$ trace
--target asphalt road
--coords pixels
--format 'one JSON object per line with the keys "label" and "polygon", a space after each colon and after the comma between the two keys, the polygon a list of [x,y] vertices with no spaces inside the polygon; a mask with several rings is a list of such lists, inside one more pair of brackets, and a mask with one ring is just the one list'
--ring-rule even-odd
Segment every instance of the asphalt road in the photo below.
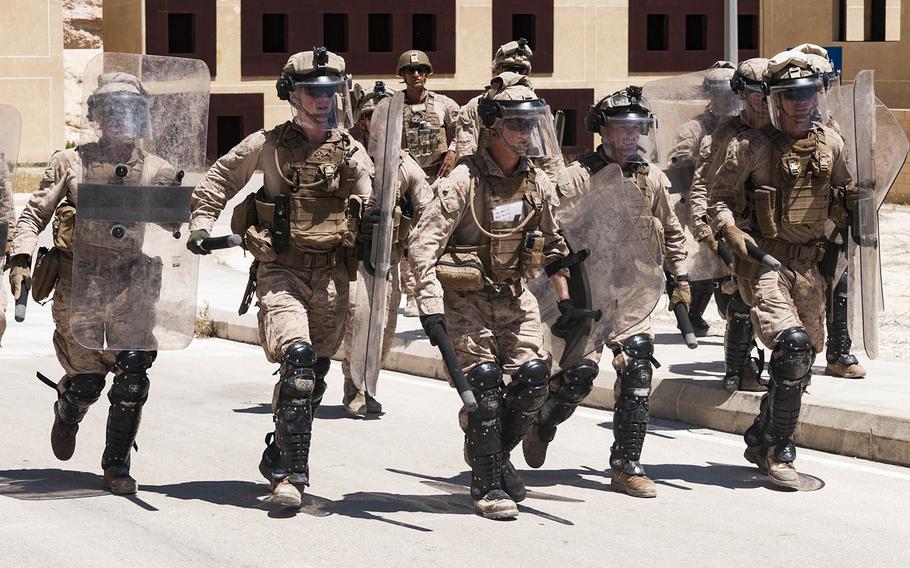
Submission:
{"label": "asphalt road", "polygon": [[739,437],[671,422],[653,422],[641,461],[658,484],[658,499],[642,500],[611,492],[607,475],[612,413],[581,408],[560,430],[543,470],[530,470],[518,454],[513,461],[524,475],[530,492],[517,520],[496,522],[473,515],[468,494],[469,475],[462,459],[462,437],[456,420],[459,398],[445,383],[388,371],[381,377],[379,397],[387,412],[378,419],[352,420],[341,409],[341,377],[334,362],[324,405],[316,421],[311,459],[312,486],[301,510],[293,515],[264,501],[269,487],[256,471],[264,434],[271,428],[270,402],[274,367],[266,363],[259,347],[211,339],[197,340],[186,351],[161,353],[151,373],[152,386],[132,466],[141,489],[137,497],[115,497],[100,490],[100,461],[107,404],[104,397],[89,413],[79,433],[76,455],[68,462],[57,462],[49,448],[54,392],[33,378],[36,369],[56,378],[61,375],[51,348],[48,308],[34,306],[25,325],[11,322],[0,353],[4,390],[0,402],[0,566],[336,566],[355,565],[400,566],[736,566],[908,566],[910,470],[800,449],[797,466],[824,487],[812,492],[777,491],[744,460]]}

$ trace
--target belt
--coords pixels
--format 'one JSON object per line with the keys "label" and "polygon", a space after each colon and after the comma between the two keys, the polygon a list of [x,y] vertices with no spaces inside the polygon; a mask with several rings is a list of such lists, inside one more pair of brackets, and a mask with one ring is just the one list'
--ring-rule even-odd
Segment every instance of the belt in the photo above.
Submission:
{"label": "belt", "polygon": [[795,260],[808,260],[816,263],[821,261],[824,255],[825,250],[825,246],[824,242],[813,243],[804,245],[790,243],[776,238],[766,240],[762,246],[764,251],[774,257],[783,262]]}
{"label": "belt", "polygon": [[292,247],[287,251],[277,255],[275,262],[288,267],[309,270],[314,270],[334,267],[337,261],[337,255],[336,251],[332,251],[324,253],[317,253],[298,250]]}
{"label": "belt", "polygon": [[520,296],[524,290],[523,286],[520,280],[514,280],[516,281],[498,282],[496,283],[490,282],[485,285],[482,291],[491,297],[507,297]]}

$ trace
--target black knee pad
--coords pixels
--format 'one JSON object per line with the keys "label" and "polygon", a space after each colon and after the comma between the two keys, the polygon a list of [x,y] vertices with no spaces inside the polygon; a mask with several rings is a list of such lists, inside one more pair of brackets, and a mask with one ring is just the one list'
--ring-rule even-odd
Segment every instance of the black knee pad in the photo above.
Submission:
{"label": "black knee pad", "polygon": [[151,351],[127,350],[118,353],[116,359],[116,367],[124,373],[129,374],[138,373],[143,374],[151,367],[157,356],[157,351]]}
{"label": "black knee pad", "polygon": [[497,388],[502,384],[502,368],[494,362],[485,362],[477,365],[468,373],[467,379],[472,388],[480,391]]}
{"label": "black knee pad", "polygon": [[97,401],[105,387],[106,381],[104,376],[99,374],[79,374],[70,378],[66,386],[64,396],[74,402],[85,402],[91,404]]}
{"label": "black knee pad", "polygon": [[622,393],[632,396],[649,396],[651,384],[653,374],[652,363],[657,366],[653,356],[653,343],[646,335],[636,335],[624,341],[623,352],[631,359],[619,373],[621,380]]}
{"label": "black knee pad", "polygon": [[532,413],[537,411],[547,398],[548,392],[549,366],[543,361],[539,359],[533,359],[524,363],[519,369],[506,389],[505,400],[506,407],[525,413]]}
{"label": "black knee pad", "polygon": [[286,347],[282,360],[283,367],[305,367],[312,368],[317,362],[316,352],[310,344],[304,341],[297,341]]}
{"label": "black knee pad", "polygon": [[809,337],[804,328],[794,327],[784,331],[775,345],[771,355],[770,367],[771,377],[779,384],[800,380],[810,371],[815,354]]}
{"label": "black knee pad", "polygon": [[626,339],[622,346],[621,351],[633,359],[643,359],[649,361],[654,367],[658,368],[661,366],[653,356],[654,348],[652,340],[646,335],[642,334],[638,334]]}
{"label": "black knee pad", "polygon": [[587,359],[581,359],[576,362],[560,373],[560,379],[557,385],[556,396],[563,401],[570,404],[580,404],[593,388],[593,383],[599,372],[599,367],[594,361]]}
{"label": "black knee pad", "polygon": [[131,405],[137,403],[144,403],[148,395],[150,382],[147,376],[143,373],[123,373],[115,377],[108,396],[112,405],[126,403]]}

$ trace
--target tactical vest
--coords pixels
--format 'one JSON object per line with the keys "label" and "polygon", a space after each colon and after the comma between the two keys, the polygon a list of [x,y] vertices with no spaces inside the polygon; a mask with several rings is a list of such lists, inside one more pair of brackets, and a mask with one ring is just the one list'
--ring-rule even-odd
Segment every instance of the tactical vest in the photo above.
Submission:
{"label": "tactical vest", "polygon": [[[478,251],[484,274],[493,284],[515,283],[521,278],[532,279],[538,276],[543,263],[544,236],[539,229],[540,218],[544,202],[544,196],[536,181],[532,180],[533,170],[526,170],[507,177],[494,176],[490,174],[482,158],[472,156],[465,161],[475,179],[483,179],[490,189],[485,196],[489,217],[485,219],[478,218],[474,206],[474,181],[468,196],[469,215],[483,234]],[[494,219],[494,209],[517,202],[522,203],[522,216],[509,219]]]}
{"label": "tactical vest", "polygon": [[775,147],[770,160],[773,165],[772,186],[759,188],[747,183],[745,215],[751,216],[762,237],[770,238],[776,237],[780,227],[824,222],[828,219],[831,196],[830,181],[832,165],[832,157],[826,143],[825,129],[811,130],[808,137],[791,143],[782,132],[770,126],[762,129]]}
{"label": "tactical vest", "polygon": [[274,152],[274,163],[265,166],[275,168],[286,186],[277,192],[287,198],[287,211],[276,209],[276,203],[256,200],[257,215],[260,223],[271,229],[274,240],[276,230],[281,231],[280,223],[287,223],[289,230],[289,245],[300,251],[322,253],[337,246],[353,247],[359,222],[348,215],[351,199],[360,199],[350,194],[355,179],[356,165],[353,160],[352,138],[347,132],[335,131],[324,143],[314,147],[309,146],[303,132],[288,122],[279,132]]}
{"label": "tactical vest", "polygon": [[421,103],[414,104],[406,103],[403,109],[403,132],[402,136],[403,146],[423,168],[432,165],[440,155],[445,154],[448,148],[445,131],[435,108],[436,103],[434,92],[428,92],[426,99]]}

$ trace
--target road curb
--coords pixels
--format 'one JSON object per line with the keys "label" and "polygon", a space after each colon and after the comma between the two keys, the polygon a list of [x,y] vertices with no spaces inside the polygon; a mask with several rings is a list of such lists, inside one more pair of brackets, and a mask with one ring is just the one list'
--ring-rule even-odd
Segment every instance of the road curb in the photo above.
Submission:
{"label": "road curb", "polygon": [[[839,454],[910,467],[910,419],[871,406],[847,405],[812,395],[811,386],[805,398],[796,437],[799,446]],[[741,434],[752,422],[757,412],[761,394],[745,392],[730,393],[723,389],[719,380],[690,378],[679,376],[667,377],[658,369],[652,382],[651,413],[654,417],[674,420],[722,431]],[[385,369],[441,380],[448,379],[438,354],[421,333],[413,330],[397,334]],[[259,337],[255,314],[240,315],[218,308],[210,311],[216,338],[259,345]],[[589,407],[612,409],[615,400],[612,385],[615,376],[606,357],[594,389],[582,404]]]}

